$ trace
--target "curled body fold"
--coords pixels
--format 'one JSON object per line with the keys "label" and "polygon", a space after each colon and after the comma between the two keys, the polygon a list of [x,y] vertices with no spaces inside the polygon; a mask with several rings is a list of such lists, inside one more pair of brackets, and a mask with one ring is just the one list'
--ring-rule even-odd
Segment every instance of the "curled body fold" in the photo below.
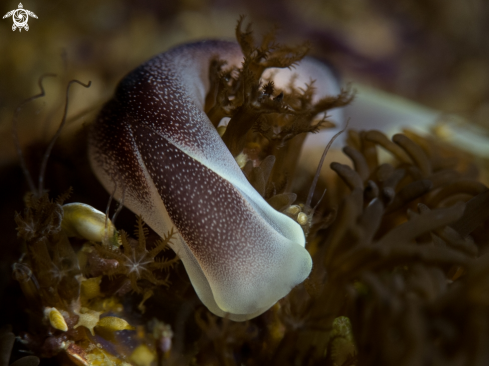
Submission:
{"label": "curled body fold", "polygon": [[[299,224],[285,215],[273,209],[249,183],[204,111],[205,98],[209,87],[209,63],[217,56],[227,60],[230,65],[240,66],[243,56],[237,43],[222,41],[204,41],[178,47],[154,58],[139,67],[123,79],[117,88],[114,98],[106,104],[91,129],[89,144],[89,154],[93,170],[106,189],[121,200],[124,195],[124,204],[135,213],[142,215],[149,226],[162,236],[172,227],[176,227],[179,234],[172,247],[181,259],[200,299],[214,313],[238,321],[250,319],[264,312],[308,276],[312,266],[311,258],[305,247],[305,236]],[[284,84],[294,72],[304,83],[316,78],[317,96],[336,93],[337,85],[331,84],[331,78],[323,78],[326,82],[321,85],[321,78],[328,72],[326,67],[311,59],[304,59],[294,71],[286,69],[276,71],[274,82]]]}

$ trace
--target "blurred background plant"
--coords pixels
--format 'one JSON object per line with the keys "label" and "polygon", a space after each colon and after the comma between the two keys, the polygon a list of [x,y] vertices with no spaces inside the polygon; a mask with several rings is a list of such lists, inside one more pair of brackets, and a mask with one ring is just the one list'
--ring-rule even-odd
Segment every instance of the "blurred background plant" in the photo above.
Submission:
{"label": "blurred background plant", "polygon": [[[0,75],[2,82],[0,92],[1,138],[9,134],[7,121],[11,118],[12,106],[35,90],[35,81],[41,73],[49,71],[89,78],[94,82],[91,92],[77,99],[78,106],[71,109],[74,115],[83,108],[110,95],[116,82],[127,72],[148,58],[175,45],[186,41],[214,37],[233,38],[234,26],[239,14],[248,14],[258,31],[266,29],[272,24],[279,25],[281,41],[311,41],[313,55],[331,61],[346,79],[366,81],[385,90],[404,96],[441,111],[461,114],[480,124],[489,124],[489,71],[487,67],[489,52],[486,41],[489,26],[486,21],[489,11],[489,5],[483,0],[465,2],[433,0],[427,1],[398,1],[393,4],[379,0],[348,0],[344,1],[296,0],[247,1],[183,0],[170,2],[147,0],[137,3],[122,0],[90,1],[81,2],[40,0],[23,5],[38,15],[39,19],[30,18],[31,31],[11,32],[11,18],[2,20],[0,43]],[[2,161],[14,155],[10,144],[2,144]],[[17,7],[17,2],[3,1],[1,10],[5,13]],[[44,138],[48,135],[39,122],[34,124]],[[32,132],[32,125],[23,124],[23,128]]]}

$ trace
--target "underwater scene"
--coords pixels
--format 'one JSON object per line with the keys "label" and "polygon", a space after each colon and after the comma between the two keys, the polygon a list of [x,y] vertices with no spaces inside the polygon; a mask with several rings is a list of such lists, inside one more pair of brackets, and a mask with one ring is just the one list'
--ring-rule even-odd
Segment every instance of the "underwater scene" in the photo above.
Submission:
{"label": "underwater scene", "polygon": [[317,1],[223,2],[215,0],[153,1],[91,0],[77,3],[39,1],[35,3],[5,3],[0,42],[0,155],[2,240],[0,258],[0,366],[68,365],[103,366],[221,365],[226,366],[489,365],[489,65],[489,50],[484,45],[489,7],[484,2],[400,1],[394,5],[380,0]]}

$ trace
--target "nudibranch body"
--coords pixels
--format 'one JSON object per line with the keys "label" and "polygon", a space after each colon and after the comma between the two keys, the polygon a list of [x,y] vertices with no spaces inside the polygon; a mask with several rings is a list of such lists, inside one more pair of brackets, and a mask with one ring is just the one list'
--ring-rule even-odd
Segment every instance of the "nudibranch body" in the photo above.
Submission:
{"label": "nudibranch body", "polygon": [[[172,227],[176,227],[179,235],[172,247],[181,259],[200,299],[214,314],[238,321],[250,319],[264,312],[309,275],[312,265],[311,257],[305,248],[304,234],[298,223],[272,208],[250,184],[204,112],[205,97],[209,86],[209,64],[216,56],[226,60],[229,65],[239,66],[244,58],[237,43],[221,41],[204,41],[178,47],[154,58],[139,67],[123,79],[117,88],[114,98],[105,105],[90,131],[89,154],[93,170],[106,189],[131,210],[141,215],[149,226],[162,236]],[[327,69],[315,61],[306,59],[293,71],[306,81],[321,78]],[[317,83],[317,99],[326,93],[335,94],[340,89],[332,83],[329,89]],[[289,80],[292,71],[278,72]]]}

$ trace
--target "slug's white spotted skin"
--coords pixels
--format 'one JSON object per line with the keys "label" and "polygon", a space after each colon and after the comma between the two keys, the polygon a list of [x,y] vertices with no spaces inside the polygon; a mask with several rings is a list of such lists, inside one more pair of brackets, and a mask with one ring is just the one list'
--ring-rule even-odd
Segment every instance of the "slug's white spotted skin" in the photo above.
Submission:
{"label": "slug's white spotted skin", "polygon": [[[213,313],[238,321],[250,319],[264,312],[309,275],[312,264],[310,256],[304,247],[305,241],[302,229],[296,222],[271,208],[248,182],[204,112],[203,107],[208,84],[208,71],[210,60],[216,56],[228,61],[228,65],[239,65],[243,59],[238,44],[222,41],[206,41],[179,47],[158,56],[133,71],[119,85],[113,99],[105,105],[90,133],[89,151],[92,167],[106,189],[111,193],[117,183],[115,197],[120,200],[124,191],[124,204],[135,213],[141,214],[149,226],[162,236],[174,225],[180,234],[173,247],[182,260],[198,296]],[[312,64],[307,62],[294,71],[307,70]]]}

